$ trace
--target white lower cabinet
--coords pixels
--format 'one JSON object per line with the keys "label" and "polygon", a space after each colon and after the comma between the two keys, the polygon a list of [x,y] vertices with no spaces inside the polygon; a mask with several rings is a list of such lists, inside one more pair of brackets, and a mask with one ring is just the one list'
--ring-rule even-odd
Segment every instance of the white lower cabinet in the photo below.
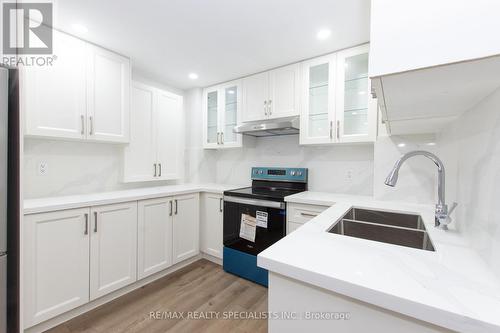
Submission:
{"label": "white lower cabinet", "polygon": [[286,233],[287,235],[294,231],[304,224],[308,222],[320,214],[325,210],[329,208],[329,206],[317,205],[304,204],[292,203],[287,203],[287,220]]}
{"label": "white lower cabinet", "polygon": [[83,208],[25,216],[24,263],[24,311],[25,327],[29,327],[89,302],[89,228],[89,216],[90,212],[89,208]]}
{"label": "white lower cabinet", "polygon": [[138,278],[140,279],[158,272],[172,265],[172,229],[173,203],[171,198],[161,198],[157,199],[143,200],[138,202]]}
{"label": "white lower cabinet", "polygon": [[130,202],[118,204],[100,206],[91,208],[92,223],[90,245],[90,299],[93,300],[136,281],[137,277],[136,263],[137,259],[137,202]]}
{"label": "white lower cabinet", "polygon": [[177,263],[189,258],[199,253],[199,194],[197,193],[184,195],[173,197],[173,264]]}
{"label": "white lower cabinet", "polygon": [[203,193],[201,199],[201,204],[200,208],[201,216],[200,228],[201,242],[201,250],[205,253],[218,258],[222,259],[223,241],[223,195],[212,193]]}

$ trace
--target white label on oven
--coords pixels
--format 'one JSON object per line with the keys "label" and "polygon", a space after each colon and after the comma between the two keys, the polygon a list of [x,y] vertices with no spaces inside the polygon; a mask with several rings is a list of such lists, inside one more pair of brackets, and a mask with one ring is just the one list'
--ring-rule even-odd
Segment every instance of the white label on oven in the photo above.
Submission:
{"label": "white label on oven", "polygon": [[268,220],[268,213],[266,212],[260,211],[256,211],[256,224],[258,227],[267,228]]}
{"label": "white label on oven", "polygon": [[256,229],[256,218],[250,215],[246,214],[242,214],[241,217],[240,235],[239,233],[240,238],[242,238],[252,242],[255,242]]}

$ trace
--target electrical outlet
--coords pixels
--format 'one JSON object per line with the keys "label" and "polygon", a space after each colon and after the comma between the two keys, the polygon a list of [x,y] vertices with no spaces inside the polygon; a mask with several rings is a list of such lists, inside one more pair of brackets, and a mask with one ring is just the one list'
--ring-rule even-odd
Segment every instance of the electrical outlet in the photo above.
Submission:
{"label": "electrical outlet", "polygon": [[46,174],[48,170],[48,166],[46,162],[40,162],[38,165],[38,174],[40,175],[44,175]]}
{"label": "electrical outlet", "polygon": [[351,182],[353,178],[353,171],[354,170],[350,169],[346,171],[345,177],[346,181]]}

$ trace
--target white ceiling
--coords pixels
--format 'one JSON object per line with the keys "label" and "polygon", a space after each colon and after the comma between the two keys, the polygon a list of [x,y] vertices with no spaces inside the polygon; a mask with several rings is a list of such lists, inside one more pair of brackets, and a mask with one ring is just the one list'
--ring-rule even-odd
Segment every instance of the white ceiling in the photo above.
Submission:
{"label": "white ceiling", "polygon": [[[206,86],[362,43],[369,41],[369,23],[370,1],[365,0],[131,0],[55,0],[55,27],[131,57],[134,71],[149,79],[181,89]],[[317,30],[327,28],[333,32],[327,40],[321,41],[316,39]],[[76,23],[88,27],[88,33],[78,33],[71,27]],[[199,74],[199,79],[194,81],[187,78],[190,71]]]}

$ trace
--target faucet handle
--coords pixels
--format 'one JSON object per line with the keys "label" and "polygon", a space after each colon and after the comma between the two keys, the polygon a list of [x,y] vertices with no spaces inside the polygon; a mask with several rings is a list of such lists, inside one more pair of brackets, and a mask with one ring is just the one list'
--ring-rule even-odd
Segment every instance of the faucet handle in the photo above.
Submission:
{"label": "faucet handle", "polygon": [[453,202],[451,207],[448,211],[448,216],[452,214],[452,213],[456,208],[458,205],[458,203],[457,202]]}

